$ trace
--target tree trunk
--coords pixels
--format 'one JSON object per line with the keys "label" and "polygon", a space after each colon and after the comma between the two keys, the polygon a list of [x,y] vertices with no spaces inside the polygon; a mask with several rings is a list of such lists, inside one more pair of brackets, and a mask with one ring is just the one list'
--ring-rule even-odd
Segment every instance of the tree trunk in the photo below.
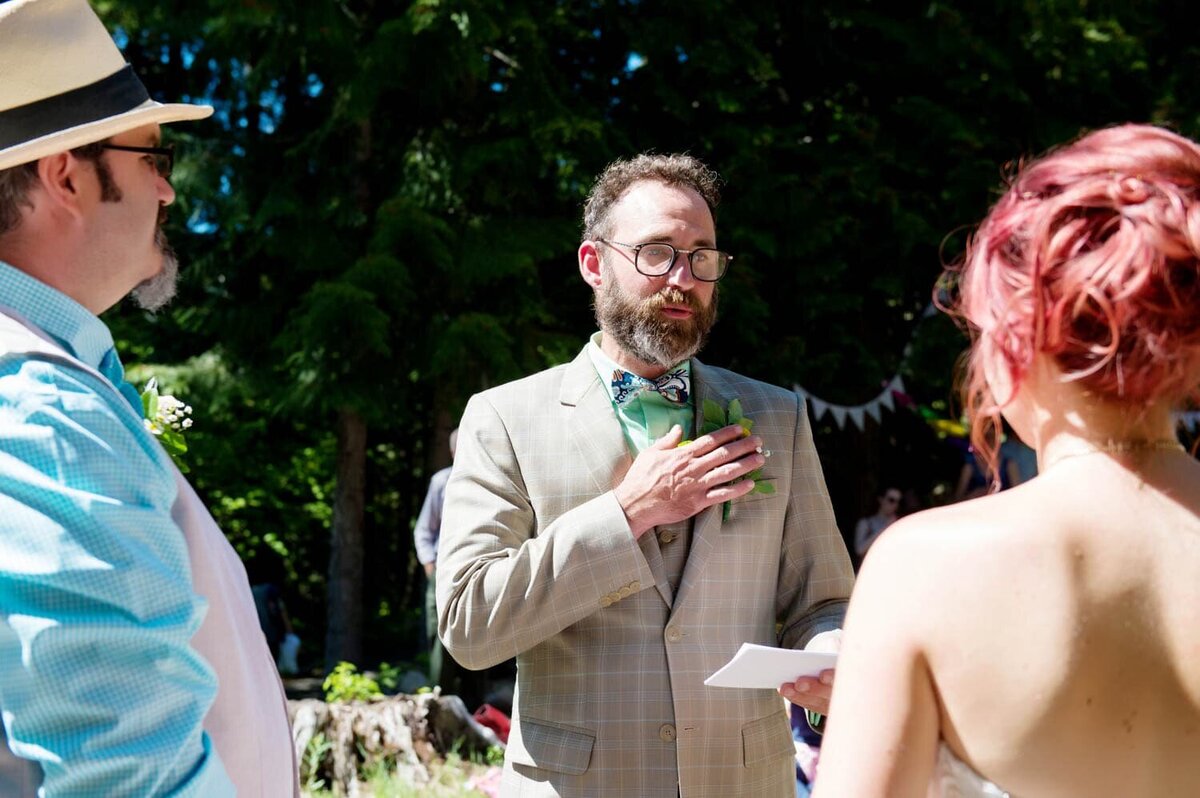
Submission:
{"label": "tree trunk", "polygon": [[362,585],[364,554],[364,539],[363,528],[365,493],[366,423],[359,413],[344,406],[338,412],[337,433],[336,483],[333,511],[327,591],[327,631],[325,647],[325,666],[328,673],[341,660],[359,663],[362,653]]}

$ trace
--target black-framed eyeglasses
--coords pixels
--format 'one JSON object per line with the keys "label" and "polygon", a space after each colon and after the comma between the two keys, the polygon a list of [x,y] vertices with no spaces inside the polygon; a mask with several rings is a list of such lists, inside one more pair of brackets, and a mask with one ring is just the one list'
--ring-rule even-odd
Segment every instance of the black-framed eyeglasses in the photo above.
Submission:
{"label": "black-framed eyeglasses", "polygon": [[169,179],[173,171],[174,157],[174,144],[164,146],[154,147],[121,145],[106,143],[101,143],[100,148],[107,150],[141,153],[151,156],[158,174],[165,179]]}
{"label": "black-framed eyeglasses", "polygon": [[730,254],[714,248],[703,247],[690,250],[680,249],[666,243],[653,242],[633,245],[601,238],[596,240],[602,243],[624,247],[633,250],[635,255],[634,262],[635,269],[644,276],[655,277],[663,276],[670,271],[680,253],[687,256],[692,274],[695,279],[706,282],[716,282],[724,276],[733,258]]}

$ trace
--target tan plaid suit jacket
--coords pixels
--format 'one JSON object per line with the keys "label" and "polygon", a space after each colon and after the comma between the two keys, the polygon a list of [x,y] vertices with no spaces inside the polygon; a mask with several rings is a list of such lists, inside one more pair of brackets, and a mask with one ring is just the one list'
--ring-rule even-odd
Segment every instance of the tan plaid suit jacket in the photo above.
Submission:
{"label": "tan plaid suit jacket", "polygon": [[676,593],[664,575],[658,540],[651,532],[636,541],[612,492],[632,461],[607,391],[585,351],[572,362],[472,397],[461,421],[455,465],[447,490],[436,577],[440,634],[449,652],[467,668],[480,669],[517,657],[517,688],[502,789],[503,796],[689,797],[794,796],[794,750],[783,702],[774,690],[708,688],[702,682],[747,642],[801,648],[815,633],[840,627],[853,576],[844,544],[836,526],[803,404],[797,394],[692,360],[695,401],[739,399],[772,454],[764,470],[778,491],[739,499],[724,523],[719,505],[695,516],[689,557]]}

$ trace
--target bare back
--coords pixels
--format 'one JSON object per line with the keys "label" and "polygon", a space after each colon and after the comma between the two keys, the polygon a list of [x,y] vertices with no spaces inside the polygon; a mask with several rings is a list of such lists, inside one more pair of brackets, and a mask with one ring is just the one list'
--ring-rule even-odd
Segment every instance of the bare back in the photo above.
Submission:
{"label": "bare back", "polygon": [[1065,460],[1031,483],[992,497],[929,514],[932,528],[920,544],[947,544],[928,553],[932,565],[942,565],[945,578],[929,588],[931,622],[921,633],[939,709],[941,734],[957,755],[986,777],[1016,795],[1061,796],[1129,795],[1164,796],[1200,795],[1200,464],[1181,453],[1148,466],[1144,482],[1109,458],[1098,454]]}

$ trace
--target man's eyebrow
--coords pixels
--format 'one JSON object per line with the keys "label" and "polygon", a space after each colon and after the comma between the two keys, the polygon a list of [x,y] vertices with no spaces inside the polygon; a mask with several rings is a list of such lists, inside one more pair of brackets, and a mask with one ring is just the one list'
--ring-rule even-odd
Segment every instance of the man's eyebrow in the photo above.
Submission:
{"label": "man's eyebrow", "polygon": [[[652,234],[643,235],[638,243],[663,243],[672,244],[672,235],[669,233],[650,233]],[[715,243],[706,237],[697,238],[695,246],[698,248],[710,248],[715,247]]]}

